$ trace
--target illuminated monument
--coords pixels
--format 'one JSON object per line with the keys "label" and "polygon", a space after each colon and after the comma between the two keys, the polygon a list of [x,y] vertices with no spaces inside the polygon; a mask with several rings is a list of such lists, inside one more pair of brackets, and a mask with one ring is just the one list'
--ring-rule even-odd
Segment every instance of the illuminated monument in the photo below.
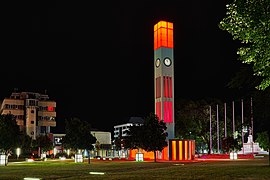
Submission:
{"label": "illuminated monument", "polygon": [[174,48],[173,35],[173,23],[165,21],[160,21],[154,25],[154,69],[155,77],[154,75],[155,93],[155,113],[159,119],[164,121],[166,123],[168,136],[167,137],[168,143],[168,147],[164,148],[162,152],[158,156],[159,159],[170,160],[193,160],[195,156],[195,140],[185,140],[175,139],[175,134],[174,105],[174,61],[173,52]]}
{"label": "illuminated monument", "polygon": [[[174,63],[173,50],[174,46],[173,37],[173,23],[165,21],[160,21],[154,25],[154,85],[155,113],[158,116],[159,120],[162,120],[166,123],[168,136],[167,137],[168,146],[163,149],[162,152],[157,152],[157,159],[179,161],[185,161],[194,160],[195,154],[195,141],[191,140],[175,139],[175,130],[174,107]],[[153,152],[146,152],[142,150],[140,153],[143,153],[144,159],[154,159],[154,155]],[[135,158],[135,156],[138,151],[136,150],[130,150],[130,158]]]}
{"label": "illuminated monument", "polygon": [[155,75],[155,113],[161,121],[163,119],[167,126],[168,139],[174,139],[174,130],[175,126],[174,121],[174,79],[173,66],[174,62],[173,53],[173,23],[164,21],[161,21],[154,25],[154,55],[155,65],[154,69]]}

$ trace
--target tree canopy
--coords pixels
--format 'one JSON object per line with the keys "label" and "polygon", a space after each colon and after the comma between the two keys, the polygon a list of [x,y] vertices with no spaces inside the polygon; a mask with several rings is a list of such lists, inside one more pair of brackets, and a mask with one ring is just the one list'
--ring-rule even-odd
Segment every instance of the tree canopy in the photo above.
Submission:
{"label": "tree canopy", "polygon": [[262,147],[264,150],[269,151],[270,147],[270,143],[269,138],[267,131],[262,131],[264,132],[257,133],[256,143],[257,142],[258,142],[261,148]]}
{"label": "tree canopy", "polygon": [[8,114],[4,115],[1,115],[0,118],[0,150],[5,153],[9,153],[19,145],[20,130],[18,125],[17,124],[16,120],[12,114]]}
{"label": "tree canopy", "polygon": [[36,137],[36,140],[33,140],[33,144],[35,148],[40,148],[41,151],[44,152],[48,151],[52,149],[53,149],[53,143],[50,138],[46,135],[40,135]]}
{"label": "tree canopy", "polygon": [[142,148],[143,144],[143,139],[145,138],[142,125],[132,125],[134,126],[130,126],[128,131],[127,132],[127,136],[128,134],[127,138],[124,139],[124,147],[126,147],[132,149],[137,149]]}
{"label": "tree canopy", "polygon": [[[17,124],[16,120],[12,114],[8,114],[4,115],[0,115],[0,151],[1,153],[5,153],[7,156],[11,154],[15,148],[17,148],[19,144],[20,134],[20,130],[18,125]],[[7,161],[4,162],[6,162],[5,165],[7,165]]]}
{"label": "tree canopy", "polygon": [[65,123],[66,123],[65,129],[66,133],[65,137],[63,139],[63,144],[65,148],[70,148],[76,151],[80,149],[84,149],[91,150],[94,148],[93,144],[95,144],[97,139],[91,133],[91,126],[88,122],[80,120],[81,119],[75,118],[69,118],[71,119],[67,119]]}
{"label": "tree canopy", "polygon": [[168,144],[166,138],[167,138],[167,134],[166,129],[167,129],[166,124],[163,120],[159,120],[159,118],[154,113],[150,113],[145,119],[144,117],[144,121],[143,125],[137,126],[130,126],[129,130],[128,131],[128,135],[130,135],[125,138],[126,146],[127,147],[133,149],[137,148],[141,148],[148,152],[154,151],[154,160],[156,163],[156,151],[162,151]]}
{"label": "tree canopy", "polygon": [[261,83],[256,87],[261,90],[265,90],[270,84],[270,19],[270,0],[234,0],[232,3],[227,5],[227,10],[226,17],[221,21],[219,25],[220,29],[224,30],[230,33],[234,40],[240,40],[244,45],[238,49],[237,53],[240,57],[240,60],[244,63],[252,65],[254,74],[262,78]]}

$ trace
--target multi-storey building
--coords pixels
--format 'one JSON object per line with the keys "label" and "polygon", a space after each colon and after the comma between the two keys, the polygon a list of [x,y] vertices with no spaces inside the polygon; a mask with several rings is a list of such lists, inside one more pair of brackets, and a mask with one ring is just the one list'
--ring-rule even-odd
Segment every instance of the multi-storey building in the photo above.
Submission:
{"label": "multi-storey building", "polygon": [[38,135],[45,134],[49,134],[51,130],[49,129],[56,126],[56,101],[50,100],[47,94],[43,94],[31,92],[13,92],[9,98],[5,98],[2,102],[0,109],[0,114],[6,114],[11,113],[16,119],[17,123],[20,127],[20,130],[24,132],[35,140]]}
{"label": "multi-storey building", "polygon": [[131,126],[142,125],[144,121],[143,118],[139,117],[130,117],[127,123],[122,124],[114,126],[114,131],[113,148],[113,156],[116,157],[123,158],[127,158],[129,153],[129,150],[125,149],[125,148],[122,143],[120,151],[116,146],[116,141],[119,137],[120,138],[124,137],[128,135],[127,132]]}

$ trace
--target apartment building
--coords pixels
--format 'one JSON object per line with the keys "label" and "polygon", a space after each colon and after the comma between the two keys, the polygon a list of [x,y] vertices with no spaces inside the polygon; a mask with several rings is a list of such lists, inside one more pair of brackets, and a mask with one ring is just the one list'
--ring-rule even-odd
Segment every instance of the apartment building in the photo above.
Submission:
{"label": "apartment building", "polygon": [[56,102],[49,99],[49,97],[45,92],[44,94],[32,92],[20,92],[14,91],[16,92],[12,92],[11,96],[3,100],[0,107],[0,114],[5,114],[12,113],[16,119],[17,123],[20,127],[20,130],[24,132],[35,140],[38,135],[42,135],[51,133],[50,127],[56,127]]}

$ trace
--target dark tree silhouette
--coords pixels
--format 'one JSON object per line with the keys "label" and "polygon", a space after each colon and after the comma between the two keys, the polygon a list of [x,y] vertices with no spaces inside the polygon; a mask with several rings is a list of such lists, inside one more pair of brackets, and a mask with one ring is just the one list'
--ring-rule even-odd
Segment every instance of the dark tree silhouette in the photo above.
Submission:
{"label": "dark tree silhouette", "polygon": [[[63,139],[63,144],[65,148],[69,148],[75,150],[76,152],[80,149],[85,149],[88,151],[93,149],[94,148],[93,144],[95,144],[97,139],[91,133],[91,126],[88,122],[84,121],[79,120],[81,119],[76,118],[66,119],[66,124],[65,128],[66,134]],[[88,163],[90,163],[90,156],[88,156]]]}

